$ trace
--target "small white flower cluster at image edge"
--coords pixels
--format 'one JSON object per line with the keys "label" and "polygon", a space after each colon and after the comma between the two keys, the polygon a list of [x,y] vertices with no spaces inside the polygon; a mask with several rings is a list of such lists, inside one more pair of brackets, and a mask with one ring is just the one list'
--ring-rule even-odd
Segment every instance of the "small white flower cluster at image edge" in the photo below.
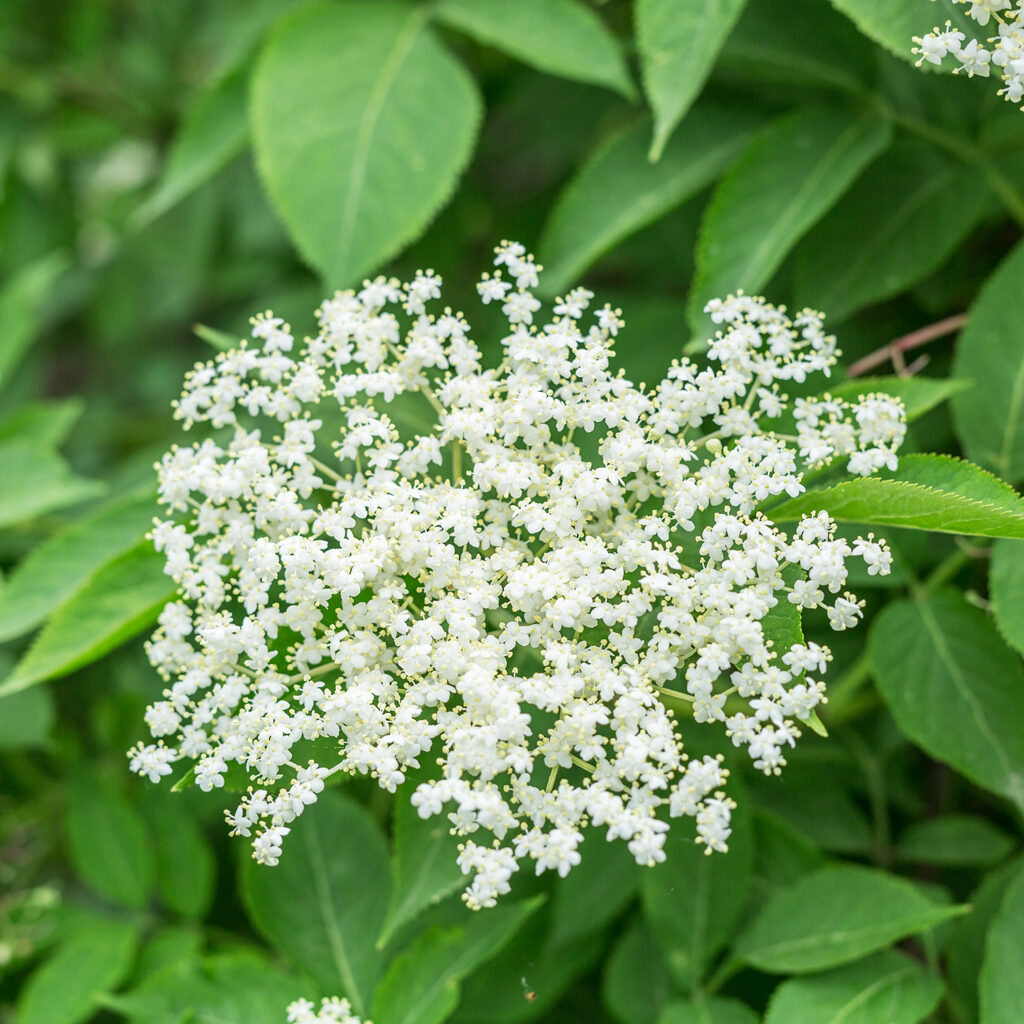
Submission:
{"label": "small white flower cluster at image edge", "polygon": [[919,55],[918,67],[925,61],[938,65],[948,56],[960,63],[953,73],[964,71],[970,76],[990,77],[992,67],[997,68],[1003,84],[997,94],[1014,103],[1020,103],[1024,96],[1024,0],[1020,0],[1015,4],[1010,0],[954,0],[955,3],[971,5],[967,14],[981,26],[987,26],[994,20],[996,35],[989,37],[987,41],[992,44],[991,50],[984,48],[984,40],[972,39],[965,44],[966,34],[954,28],[948,20],[943,28],[936,27],[928,35],[912,38],[917,45],[912,52]]}
{"label": "small white flower cluster at image edge", "polygon": [[[231,768],[251,783],[227,819],[232,834],[248,837],[259,863],[277,864],[291,827],[337,774],[368,775],[392,793],[422,764],[435,772],[409,795],[421,817],[443,816],[457,837],[470,908],[493,906],[523,862],[565,876],[579,861],[587,828],[624,842],[641,866],[662,862],[669,818],[691,817],[706,852],[727,850],[732,807],[722,756],[687,757],[674,718],[684,713],[746,751],[756,769],[775,775],[823,698],[829,649],[809,641],[776,647],[769,633],[773,608],[823,609],[836,631],[857,625],[863,603],[847,589],[848,561],[859,557],[872,575],[889,572],[891,553],[871,536],[848,542],[825,513],[804,517],[787,535],[756,510],[768,498],[800,495],[804,470],[837,459],[856,475],[892,468],[906,427],[902,404],[887,395],[787,399],[785,385],[831,371],[837,350],[816,312],[795,315],[743,294],[707,305],[717,327],[704,368],[681,358],[655,386],[636,385],[612,367],[621,314],[607,306],[588,314],[593,294],[579,287],[556,302],[551,320],[539,322],[538,267],[520,244],[503,243],[478,289],[484,303],[500,304],[508,327],[489,366],[463,315],[438,305],[442,280],[429,270],[405,284],[381,277],[322,303],[317,334],[301,342],[270,313],[254,319],[253,339],[191,370],[175,415],[204,438],[169,451],[159,465],[160,500],[170,513],[151,533],[181,596],[162,611],[147,653],[167,687],[145,716],[154,741],[129,751],[132,770],[155,781],[190,761],[201,790],[221,788]],[[790,433],[774,433],[769,422],[787,414]]]}
{"label": "small white flower cluster at image edge", "polygon": [[348,1000],[336,997],[323,999],[319,1007],[308,999],[299,999],[288,1006],[286,1020],[287,1024],[372,1024],[370,1020],[364,1021],[353,1013]]}

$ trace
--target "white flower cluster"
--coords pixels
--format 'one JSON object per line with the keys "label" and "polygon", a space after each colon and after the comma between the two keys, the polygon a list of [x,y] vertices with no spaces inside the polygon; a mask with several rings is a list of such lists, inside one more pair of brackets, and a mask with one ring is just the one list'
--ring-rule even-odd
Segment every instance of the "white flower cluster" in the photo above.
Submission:
{"label": "white flower cluster", "polygon": [[851,404],[826,396],[789,403],[779,385],[829,371],[837,353],[816,312],[795,316],[743,294],[707,306],[718,331],[705,369],[681,359],[649,390],[610,370],[613,338],[624,327],[618,311],[605,307],[582,325],[592,294],[579,287],[557,302],[551,322],[535,324],[537,267],[520,245],[505,243],[478,288],[484,302],[499,302],[509,325],[500,364],[487,369],[462,315],[425,308],[440,295],[440,279],[429,270],[405,285],[381,277],[322,304],[319,334],[298,345],[286,325],[267,313],[253,321],[255,339],[192,370],[175,413],[186,423],[212,426],[214,436],[168,453],[159,466],[160,498],[174,515],[152,531],[181,599],[166,606],[147,652],[169,687],[145,717],[156,742],[130,750],[131,769],[156,781],[180,759],[195,760],[195,780],[204,791],[222,786],[230,768],[253,783],[228,818],[232,833],[252,838],[256,860],[276,864],[290,826],[336,773],[366,773],[393,792],[423,758],[440,769],[410,796],[421,817],[444,814],[459,837],[470,907],[493,905],[524,858],[564,876],[578,862],[586,825],[623,840],[641,865],[663,860],[667,816],[691,815],[706,850],[726,850],[731,810],[721,758],[687,759],[672,718],[680,712],[722,727],[764,773],[775,773],[822,697],[828,648],[774,638],[782,611],[824,607],[835,630],[855,625],[863,604],[845,590],[848,558],[861,557],[873,573],[889,572],[890,553],[870,537],[848,544],[825,513],[804,518],[789,537],[757,511],[766,499],[801,493],[803,469],[841,456],[858,475],[894,463],[906,427],[900,402],[875,394]]}
{"label": "white flower cluster", "polygon": [[987,26],[995,18],[997,34],[986,40],[993,45],[991,50],[985,48],[983,40],[972,39],[964,46],[965,34],[954,28],[948,20],[943,28],[936,27],[928,35],[912,38],[917,45],[912,52],[919,55],[918,67],[925,61],[938,65],[949,55],[961,65],[953,72],[966,71],[969,76],[989,77],[993,66],[997,68],[1004,86],[997,93],[1013,103],[1020,103],[1024,96],[1024,0],[1019,0],[1016,4],[1011,0],[953,0],[957,3],[970,4],[969,16],[981,26]]}
{"label": "white flower cluster", "polygon": [[364,1021],[353,1013],[348,1000],[334,997],[329,999],[323,999],[319,1007],[308,999],[300,999],[290,1004],[287,1009],[287,1024],[372,1024],[371,1020]]}

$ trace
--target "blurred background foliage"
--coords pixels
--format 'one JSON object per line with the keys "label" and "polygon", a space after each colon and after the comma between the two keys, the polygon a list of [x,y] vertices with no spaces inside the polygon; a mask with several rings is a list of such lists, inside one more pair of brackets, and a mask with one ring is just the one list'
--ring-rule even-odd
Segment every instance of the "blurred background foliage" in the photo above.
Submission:
{"label": "blurred background foliage", "polygon": [[[226,839],[217,802],[128,779],[122,752],[142,734],[142,708],[161,691],[139,641],[169,590],[143,535],[154,513],[152,463],[179,435],[168,410],[184,372],[268,307],[308,331],[321,298],[368,275],[434,267],[488,342],[473,283],[499,239],[522,239],[548,267],[541,288],[550,297],[580,280],[626,313],[619,357],[631,377],[650,380],[705,339],[704,300],[740,288],[825,311],[850,363],[946,317],[923,353],[877,357],[872,373],[906,372],[938,380],[912,428],[912,447],[966,454],[1015,485],[1024,475],[1020,398],[1024,359],[1024,117],[985,88],[911,66],[909,36],[958,11],[912,0],[516,0],[215,1],[11,0],[0,9],[0,558],[0,1019],[18,1024],[275,1022],[296,996],[344,993],[379,1024],[588,1020],[641,1024],[1008,1022],[1024,1021],[1024,889],[1018,865],[1024,768],[1024,564],[1017,540],[976,547],[932,534],[889,531],[900,562],[892,580],[865,579],[874,628],[835,638],[828,738],[804,742],[781,780],[748,779],[730,855],[704,859],[686,836],[672,838],[668,864],[642,874],[619,849],[595,842],[567,881],[523,879],[507,906],[473,917],[459,903],[449,838],[367,784],[353,783],[301,823],[306,846],[267,872]],[[775,948],[781,940],[821,955],[802,959]]]}

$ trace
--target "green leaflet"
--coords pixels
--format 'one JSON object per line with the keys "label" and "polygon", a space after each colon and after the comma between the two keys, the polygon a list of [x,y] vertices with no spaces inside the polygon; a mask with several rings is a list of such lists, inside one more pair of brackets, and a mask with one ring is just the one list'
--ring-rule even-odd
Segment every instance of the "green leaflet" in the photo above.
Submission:
{"label": "green leaflet", "polygon": [[824,489],[812,490],[769,509],[766,514],[777,522],[794,520],[817,511],[826,511],[838,521],[901,527],[950,533],[1000,537],[1024,537],[1024,501],[1006,484],[972,464],[944,455],[908,455],[901,458],[895,473],[848,480]]}
{"label": "green leaflet", "polygon": [[542,263],[541,288],[546,295],[560,294],[576,283],[580,275],[609,249],[628,236],[656,220],[715,180],[748,142],[757,120],[748,113],[713,107],[699,107],[690,112],[668,144],[658,162],[652,165],[646,157],[650,125],[645,119],[615,132],[594,150],[562,192],[546,223],[538,253]]}
{"label": "green leaflet", "polygon": [[843,381],[831,386],[827,390],[831,395],[849,402],[854,402],[862,396],[874,393],[883,393],[900,399],[904,406],[908,422],[912,422],[953,396],[973,386],[972,382],[951,378],[943,378],[882,376],[884,377],[860,377]]}
{"label": "green leaflet", "polygon": [[[928,6],[902,0],[831,0],[833,6],[849,17],[864,34],[907,62],[918,60],[911,52],[913,46],[912,37],[924,35],[936,25],[944,25],[948,19],[971,38],[977,35],[984,36],[984,30],[964,15],[963,9],[949,0],[940,0]],[[946,61],[948,72],[956,65]]]}
{"label": "green leaflet", "polygon": [[1024,283],[1024,244],[1019,244],[988,279],[970,309],[968,323],[959,338],[954,363],[954,376],[975,381],[979,386],[954,398],[953,411],[958,434],[968,456],[1012,482],[1024,477],[1024,334],[1021,330],[1018,312],[1019,300]]}
{"label": "green leaflet", "polygon": [[64,399],[32,402],[21,406],[0,421],[0,440],[15,438],[32,441],[48,447],[58,447],[65,442],[72,428],[80,418],[85,407],[85,401],[78,396]]}
{"label": "green leaflet", "polygon": [[153,551],[148,541],[107,563],[55,611],[26,653],[0,686],[0,697],[70,672],[97,659],[149,626],[176,590],[164,573],[164,557]]}
{"label": "green leaflet", "polygon": [[14,438],[0,443],[0,478],[5,482],[0,495],[0,529],[22,523],[49,512],[79,504],[102,493],[104,485],[98,481],[89,480],[75,474],[60,455],[48,446],[34,441]]}
{"label": "green leaflet", "polygon": [[607,87],[630,99],[635,98],[636,92],[617,39],[595,12],[579,0],[518,0],[514,4],[502,0],[438,0],[435,16],[441,21],[542,71],[583,82]]}
{"label": "green leaflet", "polygon": [[0,592],[0,642],[22,635],[37,626],[56,608],[90,580],[91,576],[107,562],[139,544],[146,530],[152,523],[156,507],[154,497],[148,493],[119,499],[72,523],[33,549],[17,566]]}
{"label": "green leaflet", "polygon": [[626,1024],[655,1024],[673,989],[672,983],[664,953],[651,930],[642,918],[638,918],[618,939],[605,963],[602,986],[602,999],[616,1019]]}
{"label": "green leaflet", "polygon": [[992,546],[989,582],[989,594],[996,625],[1006,641],[1020,653],[1024,654],[1024,545],[1015,539],[1000,539]]}
{"label": "green leaflet", "polygon": [[786,981],[773,993],[764,1024],[881,1024],[917,1024],[935,1009],[942,995],[943,985],[939,977],[928,972],[920,963],[903,953],[887,951],[864,960],[826,973]]}
{"label": "green leaflet", "polygon": [[651,161],[660,159],[667,141],[699,93],[716,60],[720,49],[745,6],[745,0],[638,0],[635,5],[636,37],[645,92],[654,114],[654,131],[650,146]]}
{"label": "green leaflet", "polygon": [[247,69],[242,69],[218,82],[195,100],[183,120],[169,152],[156,189],[134,213],[134,225],[141,228],[166,212],[210,179],[245,148],[249,133],[247,110]]}
{"label": "green leaflet", "polygon": [[68,265],[68,257],[63,253],[53,253],[23,267],[7,281],[0,291],[0,324],[4,325],[0,339],[0,388],[5,386],[33,340],[40,326],[41,313],[51,290]]}
{"label": "green leaflet", "polygon": [[891,138],[891,124],[874,114],[858,117],[838,111],[807,109],[782,118],[756,139],[717,187],[702,223],[697,252],[697,271],[689,299],[691,325],[706,335],[708,327],[702,311],[708,300],[742,290],[755,293],[763,289],[798,240],[835,204],[869,163],[887,147]]}
{"label": "green leaflet", "polygon": [[420,233],[447,199],[470,155],[480,115],[480,101],[474,81],[439,41],[428,23],[429,7],[409,7],[386,0],[353,0],[342,5],[315,3],[285,17],[271,34],[257,62],[252,84],[252,129],[258,167],[271,200],[303,255],[332,286],[349,285],[396,253]]}
{"label": "green leaflet", "polygon": [[896,856],[904,862],[950,866],[990,866],[1006,858],[1015,847],[1014,840],[997,826],[985,818],[968,815],[945,815],[912,823],[902,834],[896,848]]}
{"label": "green leaflet", "polygon": [[871,166],[827,216],[805,237],[795,255],[796,308],[807,306],[827,312],[829,323],[837,323],[863,307],[895,295],[940,266],[957,247],[982,214],[988,194],[983,176],[973,167],[969,167],[933,147],[920,142],[900,140]]}
{"label": "green leaflet", "polygon": [[692,1000],[674,1001],[665,1006],[656,1024],[758,1024],[758,1015],[744,1004],[735,999],[716,996],[706,996],[702,994]]}
{"label": "green leaflet", "polygon": [[1020,870],[1011,884],[990,926],[985,946],[985,956],[980,981],[980,1018],[983,1024],[1015,1024],[1024,1012],[1024,977],[1019,967],[1024,960],[1024,870]]}
{"label": "green leaflet", "polygon": [[291,825],[292,832],[279,864],[271,869],[248,858],[242,871],[242,890],[248,913],[258,931],[311,975],[326,990],[348,997],[359,1016],[368,1017],[376,984],[383,966],[383,956],[375,944],[387,909],[390,886],[390,871],[386,844],[375,822],[362,807],[333,793],[325,792],[314,807]]}
{"label": "green leaflet", "polygon": [[853,865],[823,868],[773,896],[735,942],[734,953],[750,965],[771,973],[808,973],[851,962],[909,935],[918,934],[967,911],[965,907],[939,905],[926,898],[915,885],[882,871]]}
{"label": "green leaflet", "polygon": [[1024,809],[1024,738],[1020,696],[1024,689],[1024,670],[1019,657],[1004,644],[990,619],[953,589],[944,589],[919,601],[903,600],[890,604],[874,619],[869,636],[869,652],[877,686],[903,732],[932,756],[947,763],[978,784],[1000,794]]}

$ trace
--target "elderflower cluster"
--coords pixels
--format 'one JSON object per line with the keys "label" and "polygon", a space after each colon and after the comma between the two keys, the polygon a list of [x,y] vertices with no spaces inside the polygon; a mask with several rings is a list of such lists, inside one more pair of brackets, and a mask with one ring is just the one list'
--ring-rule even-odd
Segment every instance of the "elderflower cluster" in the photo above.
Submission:
{"label": "elderflower cluster", "polygon": [[322,303],[317,334],[299,344],[283,321],[267,314],[254,319],[254,340],[195,367],[175,408],[178,419],[212,429],[204,440],[169,451],[159,466],[160,498],[172,514],[152,530],[181,598],[165,606],[147,653],[168,687],[145,716],[155,742],[130,750],[131,769],[156,781],[180,761],[194,761],[194,780],[204,791],[223,786],[229,769],[252,783],[228,818],[232,834],[250,837],[257,861],[276,864],[292,823],[339,773],[369,775],[391,792],[422,762],[435,770],[410,796],[421,817],[446,815],[460,846],[470,907],[494,905],[523,860],[564,876],[579,860],[587,825],[625,842],[640,865],[662,861],[668,817],[690,816],[707,851],[727,849],[732,807],[721,757],[687,758],[674,723],[677,713],[717,727],[765,773],[775,774],[823,697],[828,648],[785,639],[774,620],[822,607],[837,631],[856,625],[863,603],[846,590],[848,560],[862,558],[872,574],[889,572],[891,553],[871,537],[847,543],[826,513],[804,517],[787,536],[759,511],[760,503],[801,493],[803,470],[839,458],[857,475],[892,466],[906,429],[902,405],[886,395],[788,400],[782,387],[831,370],[837,350],[816,312],[795,316],[743,294],[707,306],[718,330],[705,369],[684,358],[654,387],[637,386],[610,366],[622,316],[607,306],[587,314],[593,294],[579,287],[557,302],[551,322],[538,322],[537,266],[520,245],[505,242],[478,289],[484,303],[499,303],[508,324],[497,365],[487,366],[462,314],[426,308],[440,296],[441,279],[430,270],[404,284],[381,277]]}
{"label": "elderflower cluster", "polygon": [[308,999],[300,999],[290,1004],[287,1009],[286,1024],[373,1024],[369,1021],[363,1022],[352,1010],[348,1000],[336,997],[322,999],[319,1007]]}
{"label": "elderflower cluster", "polygon": [[948,21],[943,28],[936,27],[928,35],[912,38],[917,45],[912,52],[920,55],[917,66],[927,61],[938,66],[947,55],[960,63],[953,73],[964,71],[970,76],[989,77],[993,66],[997,69],[1004,85],[997,93],[1013,103],[1020,103],[1024,96],[1024,0],[1019,0],[1016,4],[1011,0],[953,0],[957,3],[971,4],[967,14],[981,26],[987,26],[993,18],[997,33],[986,40],[993,45],[991,50],[984,48],[984,40],[972,39],[964,45],[966,36]]}

